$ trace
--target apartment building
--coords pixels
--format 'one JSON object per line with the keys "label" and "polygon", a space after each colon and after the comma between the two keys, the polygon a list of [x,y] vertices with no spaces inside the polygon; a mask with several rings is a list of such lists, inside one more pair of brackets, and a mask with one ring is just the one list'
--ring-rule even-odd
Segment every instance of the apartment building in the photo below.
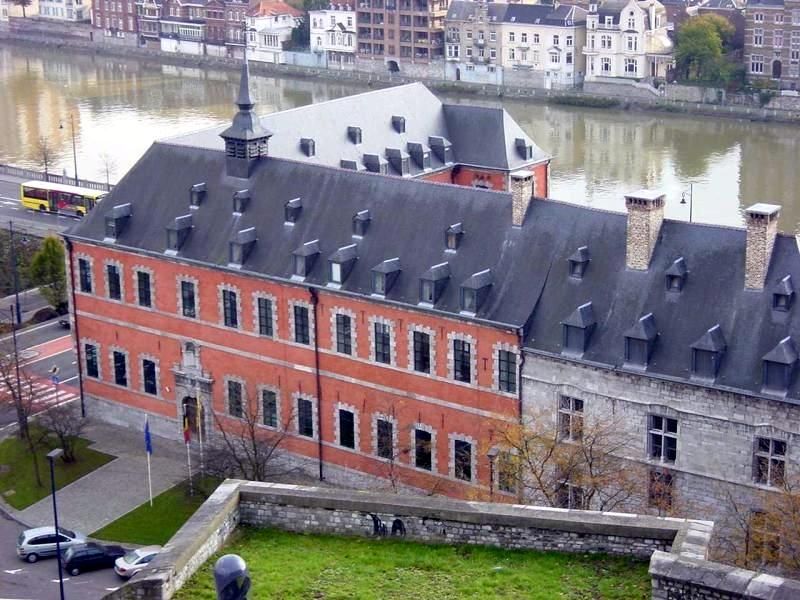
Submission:
{"label": "apartment building", "polygon": [[254,61],[278,64],[284,63],[283,54],[292,36],[292,31],[300,24],[304,13],[280,0],[262,0],[249,8],[246,18],[248,58]]}
{"label": "apartment building", "polygon": [[745,12],[745,37],[744,58],[750,80],[769,82],[782,89],[795,90],[800,89],[800,0],[753,0],[747,4]]}
{"label": "apartment building", "polygon": [[50,19],[73,22],[91,21],[92,0],[39,0],[39,16]]}
{"label": "apartment building", "polygon": [[348,4],[338,5],[332,4],[328,9],[309,11],[308,16],[310,24],[310,48],[312,52],[325,54],[328,68],[354,68],[355,62],[357,36],[355,8]]}
{"label": "apartment building", "polygon": [[204,0],[164,0],[159,26],[160,49],[165,52],[201,55],[205,55],[206,25],[206,9]]}

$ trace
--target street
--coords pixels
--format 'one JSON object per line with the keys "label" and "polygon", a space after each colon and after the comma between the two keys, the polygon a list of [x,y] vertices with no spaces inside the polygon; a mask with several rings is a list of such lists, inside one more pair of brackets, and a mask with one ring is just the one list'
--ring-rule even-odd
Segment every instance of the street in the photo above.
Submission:
{"label": "street", "polygon": [[0,181],[0,225],[7,229],[9,220],[14,221],[15,227],[21,232],[44,236],[51,233],[57,233],[63,231],[75,222],[74,218],[66,216],[55,215],[46,213],[42,214],[25,209],[19,202],[19,188],[20,180],[4,176]]}

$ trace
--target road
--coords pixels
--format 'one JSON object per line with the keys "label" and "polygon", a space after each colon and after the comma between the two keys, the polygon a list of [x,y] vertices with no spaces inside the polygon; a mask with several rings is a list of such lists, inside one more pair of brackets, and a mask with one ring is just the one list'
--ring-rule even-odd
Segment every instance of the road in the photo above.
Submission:
{"label": "road", "polygon": [[39,213],[25,209],[19,202],[19,186],[20,180],[8,177],[3,175],[0,179],[0,226],[7,229],[9,221],[13,220],[15,227],[21,232],[42,236],[63,231],[76,222],[73,217]]}
{"label": "road", "polygon": [[[59,600],[58,568],[56,559],[44,559],[32,564],[20,560],[16,555],[15,542],[23,527],[0,515],[0,600]],[[67,576],[64,580],[66,599],[92,600],[101,598],[106,594],[120,586],[124,582],[110,568],[80,575],[76,577]]]}

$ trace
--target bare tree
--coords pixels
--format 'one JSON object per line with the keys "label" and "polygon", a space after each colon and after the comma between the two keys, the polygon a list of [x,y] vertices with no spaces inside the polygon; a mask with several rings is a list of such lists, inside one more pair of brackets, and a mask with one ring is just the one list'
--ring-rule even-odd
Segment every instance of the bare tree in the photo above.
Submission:
{"label": "bare tree", "polygon": [[100,159],[104,169],[106,181],[107,188],[110,188],[110,177],[114,175],[116,170],[116,160],[108,152],[104,152],[100,155]]}
{"label": "bare tree", "polygon": [[48,181],[49,170],[49,166],[52,159],[52,150],[49,144],[48,138],[44,136],[41,136],[38,141],[38,148],[39,158],[44,168],[45,177],[45,181]]}
{"label": "bare tree", "polygon": [[72,463],[77,460],[76,451],[76,443],[82,432],[85,422],[79,407],[73,402],[62,402],[42,413],[38,418],[38,422],[48,433],[53,435],[59,441],[59,445],[63,450],[62,460],[66,463]]}

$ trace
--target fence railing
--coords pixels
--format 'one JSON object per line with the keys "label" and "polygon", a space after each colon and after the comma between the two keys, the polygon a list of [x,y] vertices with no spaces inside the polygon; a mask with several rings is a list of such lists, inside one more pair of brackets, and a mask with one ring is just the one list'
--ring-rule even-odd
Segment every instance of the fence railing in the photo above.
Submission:
{"label": "fence railing", "polygon": [[53,173],[46,173],[41,171],[10,165],[0,163],[0,175],[7,175],[13,177],[29,180],[37,180],[66,185],[71,185],[95,190],[106,191],[110,191],[115,186],[100,182],[70,177]]}

